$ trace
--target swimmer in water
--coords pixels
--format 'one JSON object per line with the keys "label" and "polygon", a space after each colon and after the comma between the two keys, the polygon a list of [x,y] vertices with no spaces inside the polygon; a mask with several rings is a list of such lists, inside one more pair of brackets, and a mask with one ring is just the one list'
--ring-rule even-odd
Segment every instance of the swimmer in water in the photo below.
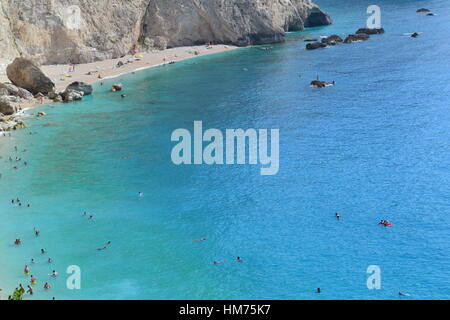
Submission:
{"label": "swimmer in water", "polygon": [[206,238],[201,238],[199,239],[193,241],[195,242],[201,242],[206,240]]}
{"label": "swimmer in water", "polygon": [[27,276],[30,272],[30,270],[27,264],[24,269],[25,276],[26,274]]}
{"label": "swimmer in water", "polygon": [[30,280],[31,285],[35,285],[37,282],[37,280],[32,274]]}
{"label": "swimmer in water", "polygon": [[54,269],[53,271],[50,275],[49,273],[49,276],[56,277],[58,276],[58,274]]}
{"label": "swimmer in water", "polygon": [[414,296],[414,295],[402,292],[399,292],[399,295],[402,296]]}
{"label": "swimmer in water", "polygon": [[317,288],[316,293],[321,293],[321,288]]}
{"label": "swimmer in water", "polygon": [[49,257],[47,262],[49,263],[52,263],[52,259],[50,258]]}
{"label": "swimmer in water", "polygon": [[143,192],[139,192],[138,195],[139,197],[143,197],[144,193],[143,195]]}
{"label": "swimmer in water", "polygon": [[15,240],[14,244],[17,245],[21,245],[22,243],[20,239],[21,238],[19,238]]}
{"label": "swimmer in water", "polygon": [[341,218],[340,214],[338,213],[336,213],[335,216],[338,220]]}
{"label": "swimmer in water", "polygon": [[51,287],[48,283],[47,281],[44,285],[44,289],[47,290],[51,288]]}
{"label": "swimmer in water", "polygon": [[214,264],[220,264],[226,261],[224,260],[222,261],[213,261]]}
{"label": "swimmer in water", "polygon": [[238,256],[236,260],[236,261],[241,263],[242,262],[244,261]]}
{"label": "swimmer in water", "polygon": [[35,259],[33,257],[31,260],[32,265],[33,264],[35,263]]}
{"label": "swimmer in water", "polygon": [[46,254],[46,251],[43,249],[41,249],[41,254]]}
{"label": "swimmer in water", "polygon": [[27,286],[28,290],[27,292],[31,295],[33,295],[33,288],[29,285]]}

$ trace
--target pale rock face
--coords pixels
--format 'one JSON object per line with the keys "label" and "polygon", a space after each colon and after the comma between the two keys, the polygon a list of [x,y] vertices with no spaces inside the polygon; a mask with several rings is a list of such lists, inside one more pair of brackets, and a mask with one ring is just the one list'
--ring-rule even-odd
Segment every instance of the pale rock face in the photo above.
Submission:
{"label": "pale rock face", "polygon": [[32,57],[41,63],[49,64],[68,63],[83,63],[118,57],[127,53],[133,48],[144,49],[161,48],[204,43],[209,41],[239,45],[243,45],[282,41],[286,30],[300,30],[307,26],[327,24],[332,21],[309,0],[0,0],[0,60],[11,60],[20,55]]}

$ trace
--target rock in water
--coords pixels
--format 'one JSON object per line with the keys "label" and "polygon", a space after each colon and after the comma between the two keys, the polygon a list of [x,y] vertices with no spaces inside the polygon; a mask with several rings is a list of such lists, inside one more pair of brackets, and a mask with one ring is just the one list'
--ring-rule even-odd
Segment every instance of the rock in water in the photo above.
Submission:
{"label": "rock in water", "polygon": [[369,35],[368,35],[364,33],[354,35],[354,34],[348,36],[344,41],[344,43],[348,44],[350,43],[357,42],[366,41],[370,38]]}
{"label": "rock in water", "polygon": [[112,89],[114,91],[121,91],[123,87],[124,86],[120,83],[116,84],[113,84]]}
{"label": "rock in water", "polygon": [[430,12],[430,10],[426,8],[421,8],[416,11],[418,13],[426,13]]}
{"label": "rock in water", "polygon": [[13,84],[17,86],[25,89],[29,91],[33,94],[41,93],[46,94],[53,91],[55,86],[53,82],[44,74],[36,63],[29,59],[25,58],[17,58],[10,64],[9,64],[6,70],[8,78]]}
{"label": "rock in water", "polygon": [[334,80],[333,82],[329,82],[317,80],[312,80],[314,81],[311,81],[310,85],[313,86],[320,88],[324,88],[325,87],[334,85],[335,84]]}
{"label": "rock in water", "polygon": [[64,102],[69,102],[82,100],[84,94],[83,93],[83,92],[70,89],[66,89],[62,94],[61,92],[61,97]]}
{"label": "rock in water", "polygon": [[306,49],[309,50],[313,50],[321,48],[323,48],[327,47],[327,44],[319,42],[315,42],[313,43],[309,43],[306,45]]}
{"label": "rock in water", "polygon": [[92,94],[93,90],[93,87],[90,85],[86,83],[77,81],[70,84],[66,89],[66,90],[69,89],[74,90],[79,92],[83,92],[84,96]]}
{"label": "rock in water", "polygon": [[366,34],[368,35],[381,34],[385,33],[385,30],[382,28],[361,28],[357,30],[356,34]]}
{"label": "rock in water", "polygon": [[313,27],[327,25],[332,24],[332,22],[331,17],[327,14],[325,13],[317,7],[313,7],[309,12],[309,14],[305,21],[305,27]]}
{"label": "rock in water", "polygon": [[321,42],[328,45],[335,45],[339,42],[343,42],[343,40],[340,36],[336,35],[331,35],[327,37],[322,39]]}

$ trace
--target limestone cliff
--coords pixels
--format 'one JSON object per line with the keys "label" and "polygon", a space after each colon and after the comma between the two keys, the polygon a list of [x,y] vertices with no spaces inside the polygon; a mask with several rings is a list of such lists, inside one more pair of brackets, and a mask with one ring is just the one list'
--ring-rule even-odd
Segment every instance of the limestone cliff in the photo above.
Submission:
{"label": "limestone cliff", "polygon": [[184,45],[199,44],[211,41],[221,43],[244,45],[283,41],[285,31],[301,30],[305,27],[332,23],[330,18],[309,0],[19,0],[0,0],[0,59],[9,60],[20,55],[33,57],[45,64],[68,63],[81,63],[117,57],[125,54],[134,48],[141,49],[162,48]]}

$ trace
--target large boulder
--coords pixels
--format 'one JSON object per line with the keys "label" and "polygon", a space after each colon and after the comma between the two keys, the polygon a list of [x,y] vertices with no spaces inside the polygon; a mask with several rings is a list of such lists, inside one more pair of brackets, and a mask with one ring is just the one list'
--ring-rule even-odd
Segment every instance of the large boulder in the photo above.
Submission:
{"label": "large boulder", "polygon": [[17,102],[14,96],[0,96],[0,113],[4,115],[10,115],[14,114],[17,110],[15,103]]}
{"label": "large boulder", "polygon": [[5,88],[0,88],[0,96],[8,96],[9,94],[8,90]]}
{"label": "large boulder", "polygon": [[17,58],[10,64],[9,64],[6,70],[8,78],[13,84],[17,86],[25,89],[29,91],[34,94],[36,94],[40,92],[44,94],[54,91],[55,85],[41,70],[37,64],[33,61],[29,59],[25,58]]}
{"label": "large boulder", "polygon": [[65,91],[61,93],[61,97],[64,102],[69,102],[82,100],[84,94],[82,93],[84,92],[74,90],[72,89],[66,89]]}
{"label": "large boulder", "polygon": [[0,88],[5,89],[7,90],[9,95],[18,95],[19,91],[19,88],[16,86],[12,84],[8,83],[0,83]]}
{"label": "large boulder", "polygon": [[79,92],[83,92],[84,96],[92,94],[93,90],[93,87],[86,83],[77,81],[72,83],[66,88],[67,89],[74,90]]}

